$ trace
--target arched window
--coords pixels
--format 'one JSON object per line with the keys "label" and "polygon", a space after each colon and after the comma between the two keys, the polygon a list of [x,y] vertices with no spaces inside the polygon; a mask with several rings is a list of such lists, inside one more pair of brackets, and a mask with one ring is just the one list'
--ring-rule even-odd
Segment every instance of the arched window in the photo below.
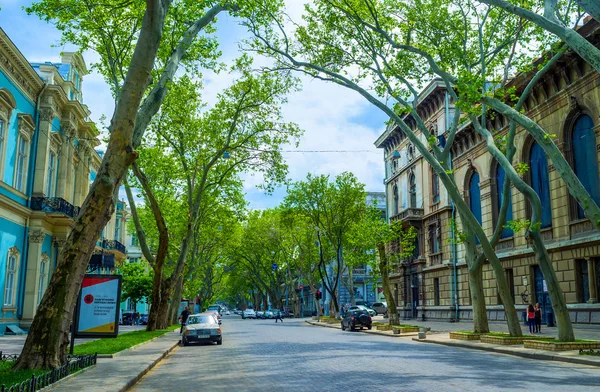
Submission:
{"label": "arched window", "polygon": [[14,247],[9,250],[6,266],[6,270],[4,288],[4,298],[3,305],[6,306],[11,307],[16,305],[16,291],[18,279],[19,256],[19,252]]}
{"label": "arched window", "polygon": [[[598,162],[596,150],[596,142],[594,130],[594,124],[592,118],[587,115],[581,115],[576,120],[571,137],[572,147],[573,167],[575,173],[590,195],[595,202],[600,204],[600,188],[598,170]],[[581,219],[585,218],[583,207],[577,206],[576,218]]]}
{"label": "arched window", "polygon": [[[481,226],[482,221],[481,198],[480,185],[479,187],[480,179],[479,174],[474,170],[469,181],[469,205],[470,209],[478,222]],[[476,244],[480,243],[478,237],[475,238]]]}
{"label": "arched window", "polygon": [[37,302],[38,306],[40,303],[46,288],[46,281],[48,273],[48,269],[49,259],[45,253],[42,257],[40,265],[40,272],[38,285]]}
{"label": "arched window", "polygon": [[440,200],[439,175],[434,171],[432,171],[432,201],[434,204],[439,202]]}
{"label": "arched window", "polygon": [[[503,202],[503,192],[504,184],[506,180],[506,175],[505,171],[500,164],[496,164],[496,171],[495,175],[496,179],[496,190],[494,198],[496,203],[495,208],[496,213],[495,216],[495,223],[497,223],[497,219]],[[508,198],[506,202],[508,203],[508,207],[506,215],[505,224],[513,219],[512,216],[512,196],[509,190]],[[501,233],[501,238],[507,238],[513,236],[513,232],[510,228],[504,227]]]}
{"label": "arched window", "polygon": [[399,200],[398,189],[397,185],[394,185],[393,190],[393,215],[397,215],[399,212]]}
{"label": "arched window", "polygon": [[542,228],[546,228],[552,226],[552,209],[550,197],[548,166],[547,158],[541,146],[534,141],[530,149],[530,182],[532,187],[539,197],[542,205],[542,216],[541,218]]}
{"label": "arched window", "polygon": [[56,157],[55,153],[51,151],[48,158],[47,179],[47,186],[46,193],[47,197],[54,197],[54,183],[56,167]]}
{"label": "arched window", "polygon": [[413,208],[417,208],[417,193],[416,182],[416,178],[414,174],[411,174],[409,178],[409,184],[410,190],[409,188],[410,198],[410,207]]}

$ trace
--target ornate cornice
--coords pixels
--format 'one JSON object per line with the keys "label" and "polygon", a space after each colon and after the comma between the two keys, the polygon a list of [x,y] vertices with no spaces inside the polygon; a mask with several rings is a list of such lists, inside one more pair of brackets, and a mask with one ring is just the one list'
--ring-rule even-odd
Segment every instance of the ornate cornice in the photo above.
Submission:
{"label": "ornate cornice", "polygon": [[15,81],[18,86],[25,95],[34,103],[37,96],[43,87],[43,82],[40,77],[2,29],[0,27],[0,66],[11,80]]}
{"label": "ornate cornice", "polygon": [[20,254],[20,253],[19,249],[15,246],[14,246],[10,248],[9,249],[9,255],[15,256],[19,256]]}
{"label": "ornate cornice", "polygon": [[29,243],[41,243],[43,242],[46,235],[42,230],[38,229],[36,230],[31,230],[29,233]]}

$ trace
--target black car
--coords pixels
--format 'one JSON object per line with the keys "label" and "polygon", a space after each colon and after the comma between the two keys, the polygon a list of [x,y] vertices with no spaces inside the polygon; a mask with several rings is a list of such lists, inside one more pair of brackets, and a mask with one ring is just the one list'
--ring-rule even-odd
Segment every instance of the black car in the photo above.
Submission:
{"label": "black car", "polygon": [[356,310],[349,312],[347,312],[341,322],[341,326],[342,330],[350,329],[352,331],[356,330],[357,326],[361,328],[365,327],[370,330],[372,329],[372,319],[369,313],[365,310]]}

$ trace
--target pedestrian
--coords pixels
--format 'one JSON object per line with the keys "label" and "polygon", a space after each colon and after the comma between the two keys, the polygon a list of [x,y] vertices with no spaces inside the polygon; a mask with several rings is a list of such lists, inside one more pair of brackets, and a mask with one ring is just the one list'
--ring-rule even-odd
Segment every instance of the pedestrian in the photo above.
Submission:
{"label": "pedestrian", "polygon": [[132,318],[133,320],[132,325],[136,325],[137,327],[138,323],[138,316],[137,312],[134,312]]}
{"label": "pedestrian", "polygon": [[527,315],[529,330],[530,333],[535,333],[535,321],[536,323],[535,316],[535,311],[533,305],[529,304],[527,312]]}
{"label": "pedestrian", "polygon": [[179,318],[179,319],[181,323],[180,334],[182,334],[182,332],[183,328],[187,321],[188,317],[190,314],[188,307],[186,306],[182,312]]}
{"label": "pedestrian", "polygon": [[283,317],[282,319],[281,311],[276,311],[275,314],[275,318],[276,324],[279,319],[282,323],[283,321]]}
{"label": "pedestrian", "polygon": [[542,314],[542,310],[539,303],[537,303],[536,302],[534,311],[535,313],[535,332],[537,333],[541,333],[541,326]]}

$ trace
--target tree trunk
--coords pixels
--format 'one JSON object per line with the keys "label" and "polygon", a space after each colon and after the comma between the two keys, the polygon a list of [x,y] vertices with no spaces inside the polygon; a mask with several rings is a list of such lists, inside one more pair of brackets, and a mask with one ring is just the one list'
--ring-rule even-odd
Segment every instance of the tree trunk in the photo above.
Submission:
{"label": "tree trunk", "polygon": [[378,243],[377,245],[379,256],[379,266],[380,274],[382,278],[383,290],[384,295],[386,299],[388,310],[388,321],[390,325],[396,325],[400,324],[398,311],[397,306],[394,295],[391,289],[391,285],[389,279],[389,268],[387,255],[384,243]]}
{"label": "tree trunk", "polygon": [[567,308],[565,298],[551,263],[550,258],[545,247],[539,230],[531,230],[528,236],[533,240],[531,244],[535,252],[537,262],[543,274],[545,280],[547,284],[554,314],[556,318],[558,330],[558,337],[559,341],[574,341],[575,337],[570,317]]}
{"label": "tree trunk", "polygon": [[477,332],[482,333],[489,332],[489,328],[484,295],[482,276],[482,267],[481,265],[476,268],[468,270],[469,279],[469,284],[472,308],[473,310],[473,332]]}
{"label": "tree trunk", "polygon": [[66,363],[66,354],[69,343],[69,327],[71,323],[75,303],[81,288],[81,283],[91,256],[101,232],[109,220],[114,210],[114,196],[127,169],[137,156],[132,147],[132,133],[137,111],[147,86],[155,60],[162,33],[166,11],[161,2],[149,0],[136,46],[120,97],[111,121],[109,143],[96,178],[74,224],[45,293],[37,310],[22,351],[13,369],[17,370],[58,367]]}
{"label": "tree trunk", "polygon": [[[169,317],[168,317],[170,325],[177,323],[178,313],[178,306],[173,306],[174,303],[179,303],[182,297],[183,287],[183,275],[180,275],[176,285],[174,294],[172,298],[173,298],[169,311]],[[190,309],[190,313],[194,313],[194,309]],[[196,305],[194,303],[192,306]]]}
{"label": "tree trunk", "polygon": [[155,272],[153,280],[153,285],[150,310],[148,318],[148,324],[146,330],[148,331],[152,331],[156,330],[158,316],[155,307],[159,304],[161,300],[161,296],[162,274]]}

